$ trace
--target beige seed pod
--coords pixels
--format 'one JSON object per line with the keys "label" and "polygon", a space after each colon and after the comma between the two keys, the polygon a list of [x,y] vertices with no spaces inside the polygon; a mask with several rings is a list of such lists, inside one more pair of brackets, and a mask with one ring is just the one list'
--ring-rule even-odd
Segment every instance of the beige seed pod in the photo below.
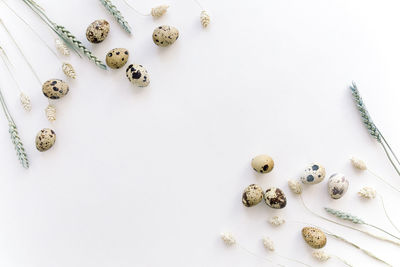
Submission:
{"label": "beige seed pod", "polygon": [[275,216],[271,217],[268,221],[271,225],[275,226],[279,226],[285,223],[285,219],[279,216]]}
{"label": "beige seed pod", "polygon": [[55,40],[55,44],[57,49],[61,54],[66,56],[70,55],[70,51],[64,42],[57,38]]}
{"label": "beige seed pod", "polygon": [[201,10],[200,19],[201,24],[204,28],[208,27],[208,26],[210,22],[210,17],[206,11],[204,9],[202,12]]}
{"label": "beige seed pod", "polygon": [[275,249],[273,241],[268,237],[264,237],[263,239],[263,243],[264,247],[270,251],[274,251]]}
{"label": "beige seed pod", "polygon": [[329,255],[325,252],[322,250],[314,250],[312,253],[313,258],[317,259],[319,261],[324,262],[330,259],[330,255]]}
{"label": "beige seed pod", "polygon": [[377,194],[375,189],[370,187],[363,187],[358,193],[359,196],[366,199],[373,199],[376,197],[376,193]]}
{"label": "beige seed pod", "polygon": [[231,233],[226,232],[222,232],[224,233],[221,233],[221,238],[224,243],[228,246],[231,246],[235,244],[236,242],[235,238],[234,237]]}
{"label": "beige seed pod", "polygon": [[170,7],[167,5],[161,5],[156,7],[155,7],[151,9],[151,14],[154,18],[158,18],[164,15],[167,11],[167,9]]}
{"label": "beige seed pod", "polygon": [[367,170],[367,168],[366,164],[363,160],[353,157],[352,156],[351,161],[352,165],[356,168],[360,170]]}
{"label": "beige seed pod", "polygon": [[288,183],[288,185],[291,191],[295,194],[301,194],[302,192],[302,186],[300,182],[296,180],[289,180]]}
{"label": "beige seed pod", "polygon": [[68,77],[75,79],[76,77],[76,73],[72,65],[68,63],[63,62],[65,63],[62,64],[62,69],[65,75]]}
{"label": "beige seed pod", "polygon": [[20,101],[23,107],[26,111],[31,111],[32,107],[30,99],[27,95],[22,92],[20,94]]}
{"label": "beige seed pod", "polygon": [[45,112],[47,118],[50,122],[54,122],[56,119],[56,110],[55,106],[54,106],[50,104],[46,107]]}

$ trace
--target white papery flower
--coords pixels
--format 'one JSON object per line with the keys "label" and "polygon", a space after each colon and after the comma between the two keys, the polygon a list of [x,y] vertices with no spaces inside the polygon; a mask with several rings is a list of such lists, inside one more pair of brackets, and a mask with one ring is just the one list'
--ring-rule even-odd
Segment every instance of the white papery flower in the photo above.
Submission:
{"label": "white papery flower", "polygon": [[367,170],[367,168],[366,164],[363,160],[353,157],[352,156],[351,161],[352,165],[356,168],[360,170]]}
{"label": "white papery flower", "polygon": [[274,251],[275,249],[273,241],[269,238],[268,237],[264,237],[263,240],[263,244],[265,248],[271,251]]}
{"label": "white papery flower", "polygon": [[236,242],[236,241],[232,234],[230,233],[224,232],[222,233],[221,234],[221,238],[223,241],[227,246],[231,246],[235,244]]}
{"label": "white papery flower", "polygon": [[316,259],[320,261],[324,262],[330,259],[330,255],[329,255],[322,250],[315,250],[312,252],[312,256]]}
{"label": "white papery flower", "polygon": [[285,219],[279,216],[274,216],[272,217],[267,221],[271,224],[275,226],[279,226],[285,223]]}
{"label": "white papery flower", "polygon": [[301,194],[302,192],[302,186],[299,181],[295,180],[288,180],[288,185],[291,191],[295,194]]}
{"label": "white papery flower", "polygon": [[358,193],[359,196],[366,199],[373,199],[376,197],[376,193],[377,194],[375,189],[370,187],[363,187]]}

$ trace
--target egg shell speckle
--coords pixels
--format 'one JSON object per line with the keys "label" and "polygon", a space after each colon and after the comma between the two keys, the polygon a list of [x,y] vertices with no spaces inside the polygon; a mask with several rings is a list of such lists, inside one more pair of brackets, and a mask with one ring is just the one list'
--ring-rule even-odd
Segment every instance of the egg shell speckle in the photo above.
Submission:
{"label": "egg shell speckle", "polygon": [[52,79],[45,82],[42,87],[42,91],[43,93],[47,98],[55,100],[55,99],[59,99],[65,96],[69,91],[69,87],[67,83],[59,79]]}
{"label": "egg shell speckle", "polygon": [[323,181],[326,175],[326,173],[325,169],[322,165],[317,163],[313,163],[313,164],[308,165],[300,179],[304,184],[315,184],[319,183]]}
{"label": "egg shell speckle", "polygon": [[315,249],[319,249],[324,247],[326,245],[327,241],[326,234],[319,229],[314,227],[304,227],[302,230],[302,235],[306,243],[310,246]]}
{"label": "egg shell speckle", "polygon": [[150,82],[149,76],[147,71],[142,65],[132,64],[130,65],[129,65],[126,71],[126,75],[130,82],[135,85],[141,87],[147,87]]}
{"label": "egg shell speckle", "polygon": [[106,63],[110,68],[114,69],[118,69],[124,66],[127,62],[129,57],[129,53],[127,49],[123,48],[117,48],[110,50],[107,54],[106,59]]}
{"label": "egg shell speckle", "polygon": [[244,191],[242,197],[242,202],[244,206],[249,207],[256,205],[262,201],[263,195],[263,191],[261,187],[255,184],[250,184]]}
{"label": "egg shell speckle", "polygon": [[340,199],[347,191],[349,186],[349,182],[343,174],[336,173],[338,174],[334,174],[329,178],[328,183],[328,191],[331,198],[336,199]]}
{"label": "egg shell speckle", "polygon": [[287,203],[287,200],[284,193],[281,189],[275,187],[271,187],[265,191],[264,196],[265,203],[270,207],[276,209],[281,209],[285,207]]}
{"label": "egg shell speckle", "polygon": [[177,28],[176,28],[172,26],[164,25],[156,28],[153,32],[152,39],[153,37],[153,42],[157,45],[161,47],[166,47],[172,44],[177,40],[179,36],[179,32]]}
{"label": "egg shell speckle", "polygon": [[36,147],[38,151],[43,152],[49,150],[54,144],[56,140],[56,134],[53,130],[48,128],[44,128],[37,134],[35,142],[36,143]]}
{"label": "egg shell speckle", "polygon": [[97,20],[91,23],[87,28],[86,33],[86,37],[89,42],[94,43],[99,43],[105,40],[110,30],[110,26],[109,22],[103,19],[104,20]]}
{"label": "egg shell speckle", "polygon": [[251,165],[254,170],[261,173],[268,173],[272,171],[274,167],[274,163],[273,159],[269,156],[264,154],[256,156],[252,160]]}

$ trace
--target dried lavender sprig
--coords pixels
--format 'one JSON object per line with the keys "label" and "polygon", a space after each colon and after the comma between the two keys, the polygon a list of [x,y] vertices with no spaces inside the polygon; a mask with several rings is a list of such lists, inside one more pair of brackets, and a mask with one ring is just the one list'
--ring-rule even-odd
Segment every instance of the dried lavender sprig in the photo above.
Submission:
{"label": "dried lavender sprig", "polygon": [[25,169],[29,168],[29,162],[26,151],[25,150],[17,129],[17,127],[10,113],[6,104],[0,88],[0,101],[4,112],[7,119],[9,123],[9,131],[14,148],[17,154],[17,156],[20,162]]}
{"label": "dried lavender sprig", "polygon": [[58,36],[76,52],[80,51],[88,58],[93,62],[99,67],[103,69],[107,69],[106,65],[100,60],[95,56],[93,55],[91,51],[84,46],[73,34],[64,27],[55,23],[49,19],[45,13],[31,0],[22,0],[26,4],[55,32]]}
{"label": "dried lavender sprig", "polygon": [[117,21],[125,31],[131,34],[131,28],[128,23],[114,4],[109,0],[100,0],[100,1],[102,4],[111,14]]}
{"label": "dried lavender sprig", "polygon": [[357,108],[360,112],[363,122],[371,136],[372,136],[380,143],[383,148],[386,155],[392,165],[398,174],[400,176],[400,171],[398,167],[393,160],[393,157],[399,166],[400,162],[396,155],[382,134],[376,126],[368,112],[363,100],[355,83],[353,82],[349,89],[352,91],[353,98],[356,104]]}
{"label": "dried lavender sprig", "polygon": [[381,231],[399,240],[400,240],[400,238],[390,233],[385,230],[378,227],[374,225],[367,223],[361,219],[349,213],[334,209],[325,207],[325,211],[335,216],[340,219],[349,221],[356,224],[361,224],[369,226]]}

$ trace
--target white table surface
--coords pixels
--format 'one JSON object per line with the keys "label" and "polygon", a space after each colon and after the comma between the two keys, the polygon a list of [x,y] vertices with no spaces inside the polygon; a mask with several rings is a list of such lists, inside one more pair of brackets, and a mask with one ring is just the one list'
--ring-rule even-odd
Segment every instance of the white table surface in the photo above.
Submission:
{"label": "white table surface", "polygon": [[[81,59],[74,54],[65,60],[73,64],[78,74],[77,81],[70,81],[70,94],[57,103],[58,119],[52,126],[47,122],[43,111],[47,103],[38,84],[4,30],[0,30],[0,42],[17,68],[23,88],[32,98],[33,110],[27,115],[18,103],[18,94],[3,65],[1,69],[1,85],[29,155],[32,167],[24,171],[15,157],[4,115],[0,115],[0,267],[65,267],[190,266],[271,266],[268,262],[247,253],[238,247],[227,248],[218,237],[221,231],[232,232],[242,247],[287,266],[301,266],[281,259],[278,254],[295,258],[314,266],[320,265],[310,256],[311,250],[302,239],[300,232],[303,225],[292,221],[317,224],[360,245],[396,266],[400,266],[399,247],[372,239],[364,235],[321,220],[307,213],[296,196],[289,191],[286,180],[297,178],[308,163],[317,161],[325,165],[328,175],[337,172],[346,173],[351,183],[346,195],[336,202],[327,195],[326,182],[305,189],[304,198],[312,209],[326,216],[321,208],[328,206],[352,212],[365,220],[396,233],[384,216],[379,200],[363,201],[356,194],[364,186],[374,186],[383,197],[394,222],[400,225],[398,207],[399,195],[369,175],[352,169],[349,159],[353,154],[367,161],[369,167],[400,188],[400,179],[391,167],[378,143],[368,135],[353,104],[348,87],[352,80],[356,81],[372,116],[395,150],[400,153],[399,97],[400,47],[398,1],[345,0],[221,1],[202,0],[212,19],[209,29],[202,29],[199,22],[200,10],[193,1],[170,1],[171,9],[159,20],[138,16],[120,0],[113,0],[133,27],[133,36],[128,36],[97,0],[40,1],[41,5],[52,19],[70,30],[102,59],[111,48],[124,47],[131,51],[129,62],[144,65],[149,71],[151,82],[147,88],[135,88],[126,79],[124,69],[103,71],[86,59]],[[43,81],[52,78],[64,78],[59,62],[30,31],[0,3],[0,15],[25,51]],[[288,205],[284,210],[273,210],[263,204],[247,209],[241,203],[242,190],[251,183],[282,188],[287,195]],[[383,266],[350,246],[329,237],[326,252],[340,256],[356,266]],[[55,36],[20,0],[6,1],[37,30],[52,48]],[[173,46],[163,49],[154,45],[151,38],[152,30],[162,24],[175,25],[180,31],[180,38]],[[102,44],[89,44],[85,37],[85,29],[93,20],[106,18],[112,24],[109,36]],[[44,153],[37,152],[34,142],[36,133],[42,128],[50,126],[57,132],[56,146]],[[250,167],[251,157],[265,152],[274,158],[276,167],[269,175],[257,175]],[[272,215],[280,215],[293,222],[276,229],[266,222]],[[130,0],[140,9],[144,11],[164,2]],[[275,241],[276,252],[267,252],[260,241],[264,235]],[[341,266],[339,261],[332,259],[323,266]]]}

